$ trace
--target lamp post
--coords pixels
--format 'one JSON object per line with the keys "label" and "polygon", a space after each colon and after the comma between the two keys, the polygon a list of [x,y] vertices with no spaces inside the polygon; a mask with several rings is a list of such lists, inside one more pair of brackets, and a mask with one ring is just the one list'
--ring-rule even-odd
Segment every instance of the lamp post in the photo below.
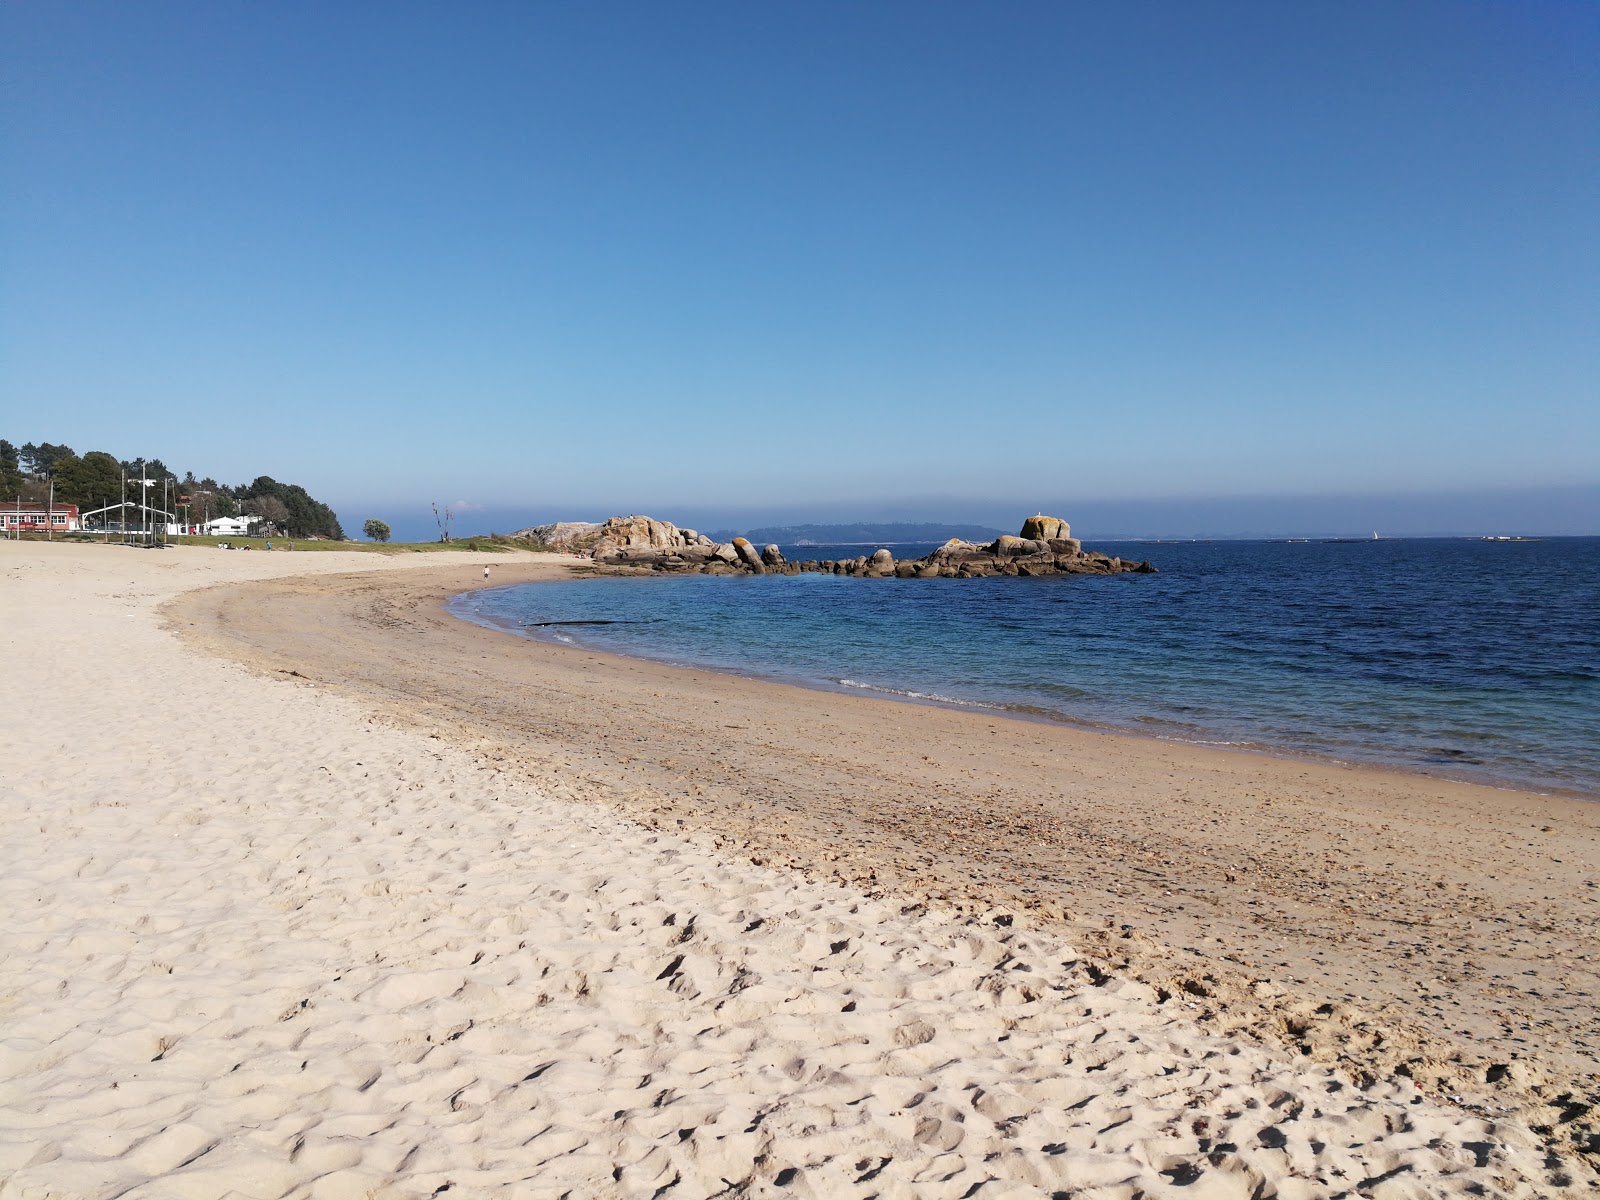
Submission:
{"label": "lamp post", "polygon": [[154,527],[151,517],[152,511],[149,501],[150,496],[149,489],[157,482],[147,476],[147,462],[140,458],[141,476],[140,480],[141,490],[141,535],[144,548],[151,548],[155,545],[154,536]]}

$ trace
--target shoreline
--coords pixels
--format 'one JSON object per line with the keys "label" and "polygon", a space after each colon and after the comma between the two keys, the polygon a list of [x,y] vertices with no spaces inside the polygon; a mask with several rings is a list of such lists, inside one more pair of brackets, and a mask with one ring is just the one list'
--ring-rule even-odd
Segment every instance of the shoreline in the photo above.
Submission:
{"label": "shoreline", "polygon": [[[442,609],[480,567],[184,552],[157,556],[0,545],[0,645],[30,720],[0,726],[1,891],[7,1037],[0,1047],[0,1195],[384,1196],[746,1194],[1046,1197],[1066,1193],[1324,1196],[1352,1192],[1529,1200],[1590,1195],[1598,1176],[1582,1152],[1594,937],[1583,906],[1597,831],[1533,796],[1517,801],[1552,828],[1485,895],[1453,887],[1484,868],[1483,835],[1507,837],[1503,795],[1470,788],[1390,788],[1362,777],[864,697],[839,696],[505,639]],[[1540,975],[1500,1010],[1508,1025],[1489,1065],[1446,1028],[1481,1026],[1486,985],[1526,960]],[[497,581],[546,577],[571,565],[529,555],[498,562]],[[1403,1005],[1355,995],[1365,978],[1379,992],[1410,985]],[[1316,788],[1341,785],[1339,812]]]}
{"label": "shoreline", "polygon": [[[299,671],[307,682],[381,705],[393,720],[483,752],[566,794],[762,864],[961,913],[1007,908],[1035,926],[1061,930],[1095,961],[1194,1005],[1204,1025],[1375,1079],[1407,1074],[1430,1093],[1548,1127],[1556,1140],[1592,1136],[1595,1118],[1573,1118],[1561,1097],[1600,1100],[1600,1017],[1591,998],[1600,992],[1600,898],[1592,886],[1600,856],[1600,809],[1589,801],[1504,790],[1364,765],[1347,767],[1147,739],[872,696],[820,691],[543,642],[462,621],[444,603],[482,585],[447,568],[364,582],[356,576],[250,585],[249,619],[219,620],[226,596],[191,592],[171,609],[205,644],[268,672]],[[540,568],[511,583],[551,577]]]}
{"label": "shoreline", "polygon": [[[1600,782],[1593,789],[1546,787],[1487,771],[1481,774],[1453,773],[1445,763],[1432,770],[1411,761],[1386,760],[1381,757],[1345,757],[1266,742],[1209,740],[1164,734],[1151,730],[1034,707],[948,697],[867,684],[853,684],[797,675],[789,676],[624,652],[522,633],[520,628],[459,610],[454,602],[482,591],[521,586],[495,583],[489,588],[468,588],[448,597],[442,604],[457,619],[480,628],[538,644],[568,645],[581,651],[691,671],[701,671],[830,694],[869,696],[911,705],[1000,715],[1010,719],[1169,745],[1259,756],[1283,761],[1354,770],[1378,770],[1433,781],[1456,783],[1511,793],[1600,804]],[[653,574],[620,570],[582,568],[581,580],[612,578],[653,579]],[[580,582],[558,577],[528,581],[534,583]],[[1357,750],[1361,743],[1349,742],[1350,747]]]}

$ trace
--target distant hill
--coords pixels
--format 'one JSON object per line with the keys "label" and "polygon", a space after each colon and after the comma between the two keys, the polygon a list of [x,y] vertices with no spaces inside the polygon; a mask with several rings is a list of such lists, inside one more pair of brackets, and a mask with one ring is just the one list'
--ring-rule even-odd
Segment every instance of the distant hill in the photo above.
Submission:
{"label": "distant hill", "polygon": [[981,525],[893,522],[888,523],[832,524],[806,524],[783,527],[765,527],[743,530],[727,529],[708,534],[716,542],[727,542],[735,536],[743,536],[757,545],[772,543],[784,545],[810,544],[827,545],[865,544],[941,543],[953,537],[976,542],[990,542],[1005,531]]}

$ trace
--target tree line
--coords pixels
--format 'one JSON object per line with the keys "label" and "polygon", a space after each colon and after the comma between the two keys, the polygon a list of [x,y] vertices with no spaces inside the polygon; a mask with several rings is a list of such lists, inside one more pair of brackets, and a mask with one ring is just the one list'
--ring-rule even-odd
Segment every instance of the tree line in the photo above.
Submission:
{"label": "tree line", "polygon": [[19,447],[0,437],[0,501],[15,499],[45,504],[53,493],[56,503],[77,504],[82,512],[117,503],[122,498],[123,478],[167,481],[167,501],[176,518],[195,525],[219,517],[256,516],[287,537],[344,539],[343,530],[333,509],[311,497],[301,485],[282,483],[264,475],[247,484],[226,486],[209,477],[197,479],[191,470],[181,478],[158,458],[122,460],[105,451],[90,451],[80,456],[66,445],[28,443]]}

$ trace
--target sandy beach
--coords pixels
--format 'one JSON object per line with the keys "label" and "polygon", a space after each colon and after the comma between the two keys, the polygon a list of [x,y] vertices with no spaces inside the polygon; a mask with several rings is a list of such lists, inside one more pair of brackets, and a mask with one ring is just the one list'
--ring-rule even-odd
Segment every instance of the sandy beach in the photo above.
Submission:
{"label": "sandy beach", "polygon": [[[483,585],[481,560],[462,555],[276,554],[0,542],[0,631],[13,718],[0,733],[4,926],[0,931],[0,1198],[74,1197],[1278,1197],[1589,1196],[1596,1185],[1600,966],[1600,805],[1392,772],[1207,750],[609,657],[469,626],[443,611],[448,596]],[[570,559],[498,555],[489,586],[559,576]]]}

